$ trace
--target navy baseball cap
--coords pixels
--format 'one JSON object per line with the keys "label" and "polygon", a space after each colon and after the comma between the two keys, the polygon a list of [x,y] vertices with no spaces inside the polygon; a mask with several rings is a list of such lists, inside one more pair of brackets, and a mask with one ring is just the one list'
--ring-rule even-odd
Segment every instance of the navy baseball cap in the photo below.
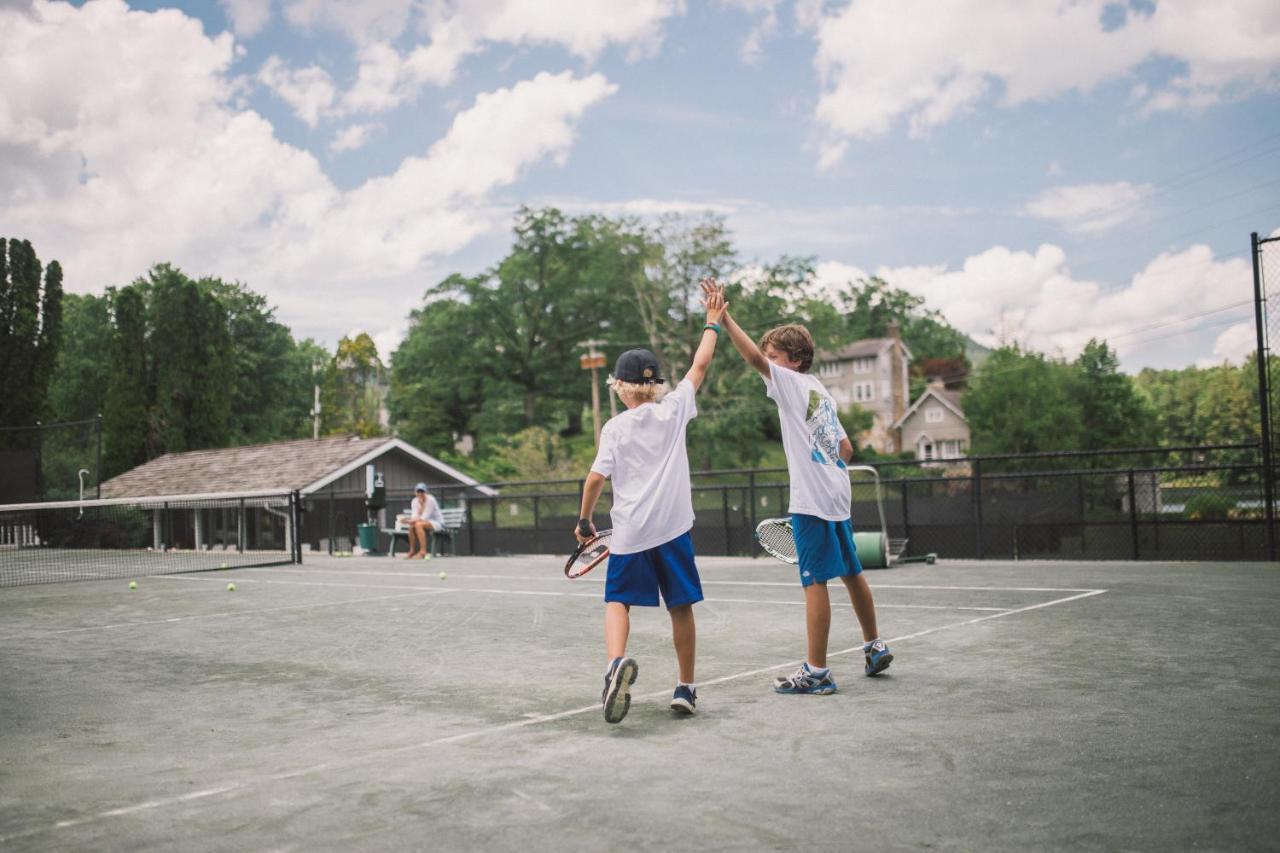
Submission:
{"label": "navy baseball cap", "polygon": [[633,349],[622,353],[618,358],[613,376],[616,380],[636,384],[661,384],[665,381],[661,378],[658,361],[652,352],[644,349]]}

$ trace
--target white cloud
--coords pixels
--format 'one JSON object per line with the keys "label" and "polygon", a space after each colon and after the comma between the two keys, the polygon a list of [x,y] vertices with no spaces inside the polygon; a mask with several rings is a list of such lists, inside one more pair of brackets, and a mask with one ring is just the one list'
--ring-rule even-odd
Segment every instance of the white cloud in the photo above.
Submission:
{"label": "white cloud", "polygon": [[1123,181],[1105,184],[1089,184],[1055,187],[1046,190],[1026,205],[1026,211],[1032,215],[1050,220],[1071,231],[1081,233],[1095,233],[1108,230],[1131,219],[1140,212],[1142,202],[1151,192],[1150,185],[1136,185]]}
{"label": "white cloud", "polygon": [[385,126],[379,123],[352,124],[338,132],[330,144],[330,152],[335,153],[357,150],[365,145],[374,133],[385,131]]}
{"label": "white cloud", "polygon": [[1216,358],[1211,361],[1216,364],[1225,361],[1240,365],[1248,356],[1256,351],[1257,347],[1256,326],[1252,323],[1239,323],[1230,327],[1217,336],[1214,346],[1213,353]]}
{"label": "white cloud", "polygon": [[372,41],[393,39],[402,34],[408,24],[415,4],[414,0],[360,0],[356,2],[335,2],[331,0],[283,0],[284,16],[293,26],[304,30],[326,29],[350,38],[360,43]]}
{"label": "white cloud", "polygon": [[[1054,245],[1042,245],[1033,253],[996,246],[965,259],[958,270],[942,265],[875,269],[874,274],[925,299],[927,307],[940,310],[952,325],[986,345],[996,345],[1007,339],[1047,353],[1074,356],[1091,337],[1106,339],[1122,355],[1136,355],[1156,341],[1196,334],[1208,324],[1237,319],[1248,312],[1250,269],[1245,259],[1217,261],[1208,246],[1193,246],[1181,252],[1159,255],[1121,287],[1108,287],[1097,281],[1077,278],[1071,273],[1064,250]],[[825,262],[818,265],[818,278],[826,288],[827,298],[834,301],[840,284],[866,276],[860,268],[836,262]]]}
{"label": "white cloud", "polygon": [[271,0],[220,0],[220,3],[231,20],[233,29],[237,36],[247,39],[253,37],[263,29],[270,19],[271,13]]}
{"label": "white cloud", "polygon": [[330,111],[335,101],[336,89],[328,73],[323,69],[315,65],[295,70],[288,69],[278,56],[272,55],[264,63],[258,74],[258,80],[292,108],[297,117],[310,127],[314,128],[322,116]]}
{"label": "white cloud", "polygon": [[1082,0],[1070,3],[1026,3],[1019,0],[956,0],[941,4],[927,0],[902,0],[891,5],[870,0],[855,0],[845,6],[810,17],[817,41],[815,64],[823,83],[815,114],[823,133],[819,162],[827,167],[841,159],[849,141],[882,135],[904,120],[912,135],[920,135],[973,109],[991,96],[1007,107],[1053,98],[1072,91],[1086,92],[1104,82],[1129,76],[1145,63],[1160,58],[1173,60],[1184,70],[1166,83],[1134,90],[1143,111],[1202,107],[1230,94],[1275,88],[1280,81],[1280,6],[1270,0],[1227,0],[1209,5],[1195,0],[1163,0],[1149,13],[1129,11],[1121,27],[1105,30],[1101,18],[1109,0]]}
{"label": "white cloud", "polygon": [[749,65],[758,62],[763,52],[765,42],[775,35],[778,27],[777,9],[779,5],[779,0],[720,0],[720,5],[741,10],[755,19],[741,46],[740,53],[742,60]]}
{"label": "white cloud", "polygon": [[[494,43],[522,46],[554,45],[589,61],[611,45],[627,46],[634,57],[650,54],[661,44],[663,22],[683,11],[683,0],[595,0],[570,4],[548,4],[539,0],[496,0],[486,3],[465,3],[426,7],[423,25],[428,41],[402,53],[383,40],[362,40],[358,55],[357,80],[341,103],[347,113],[371,113],[391,109],[411,99],[424,85],[444,85],[452,81],[462,60]],[[309,8],[330,8],[317,0],[296,0]],[[354,23],[349,32],[363,32]]]}
{"label": "white cloud", "polygon": [[37,1],[30,16],[0,8],[7,49],[0,54],[0,144],[0,208],[38,246],[42,256],[63,262],[68,289],[82,292],[129,281],[158,261],[171,261],[191,272],[241,279],[280,306],[280,316],[304,329],[332,328],[333,317],[383,316],[383,306],[414,300],[431,259],[457,250],[495,225],[491,194],[541,162],[564,163],[582,113],[616,90],[602,75],[545,74],[481,96],[456,116],[448,132],[421,155],[407,158],[392,172],[345,191],[334,186],[311,154],[280,141],[264,117],[238,106],[238,85],[228,72],[236,51],[230,33],[207,38],[199,22],[171,10],[158,13],[134,12],[118,1],[73,5]]}

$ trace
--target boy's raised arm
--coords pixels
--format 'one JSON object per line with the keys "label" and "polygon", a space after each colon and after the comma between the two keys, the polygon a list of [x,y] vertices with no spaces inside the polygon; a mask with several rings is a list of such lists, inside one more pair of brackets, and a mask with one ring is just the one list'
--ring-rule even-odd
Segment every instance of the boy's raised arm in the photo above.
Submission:
{"label": "boy's raised arm", "polygon": [[691,366],[685,376],[693,385],[695,389],[699,388],[713,357],[719,334],[710,326],[719,325],[726,309],[726,304],[722,292],[712,284],[709,290],[707,280],[702,281],[704,294],[703,303],[707,310],[706,321],[707,325],[704,329]]}
{"label": "boy's raised arm", "polygon": [[[770,377],[769,363],[759,348],[746,332],[739,327],[728,312],[727,302],[720,324],[746,362],[766,379]],[[705,294],[718,289],[713,281],[705,280],[701,283]]]}

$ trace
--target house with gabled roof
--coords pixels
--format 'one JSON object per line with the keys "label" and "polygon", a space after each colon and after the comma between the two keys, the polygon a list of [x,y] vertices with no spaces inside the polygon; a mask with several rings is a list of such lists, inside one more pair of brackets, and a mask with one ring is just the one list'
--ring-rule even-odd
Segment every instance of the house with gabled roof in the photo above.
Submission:
{"label": "house with gabled roof", "polygon": [[961,458],[967,454],[970,444],[970,430],[957,392],[946,389],[940,380],[933,380],[921,395],[892,426],[900,436],[901,446],[904,450],[913,452],[916,458],[922,460],[937,460]]}
{"label": "house with gabled roof", "polygon": [[388,504],[393,512],[408,505],[418,481],[425,483],[443,505],[464,505],[469,497],[492,496],[496,492],[431,455],[398,438],[345,436],[275,442],[255,445],[164,454],[102,483],[103,498],[144,497],[209,494],[278,493],[299,492],[303,511],[300,540],[314,550],[349,550],[358,525],[367,521],[366,496],[369,466],[382,477]]}
{"label": "house with gabled roof", "polygon": [[881,453],[900,453],[902,448],[894,425],[906,411],[909,401],[909,366],[914,357],[902,339],[897,322],[889,322],[889,337],[860,340],[835,350],[821,351],[815,354],[814,373],[828,389],[841,409],[855,405],[872,413],[873,426],[855,439],[858,447],[871,447]]}

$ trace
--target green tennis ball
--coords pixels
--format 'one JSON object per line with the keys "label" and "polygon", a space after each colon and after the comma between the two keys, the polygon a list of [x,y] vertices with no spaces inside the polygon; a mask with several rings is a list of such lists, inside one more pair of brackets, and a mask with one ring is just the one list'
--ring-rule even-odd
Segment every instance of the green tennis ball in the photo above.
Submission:
{"label": "green tennis ball", "polygon": [[443,580],[447,578],[447,572],[443,571],[439,573],[439,577],[442,581]]}
{"label": "green tennis ball", "polygon": [[220,568],[221,569],[226,569],[228,568],[228,564],[224,562],[225,563],[221,563]]}
{"label": "green tennis ball", "polygon": [[131,581],[128,586],[130,590],[136,590],[137,586],[137,584],[135,581]]}
{"label": "green tennis ball", "polygon": [[227,588],[228,591],[232,592],[236,591],[236,585],[233,583],[228,583]]}

